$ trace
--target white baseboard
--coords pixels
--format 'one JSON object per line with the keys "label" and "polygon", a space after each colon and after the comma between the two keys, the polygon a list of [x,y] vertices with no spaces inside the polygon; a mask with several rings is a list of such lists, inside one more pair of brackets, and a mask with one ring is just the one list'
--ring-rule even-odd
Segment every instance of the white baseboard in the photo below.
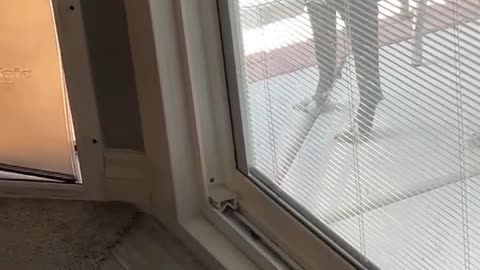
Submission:
{"label": "white baseboard", "polygon": [[135,204],[139,208],[144,211],[149,212],[150,208],[150,184],[148,180],[147,173],[148,163],[144,153],[130,150],[116,149],[106,149],[104,156],[105,158],[105,171],[104,194],[105,200],[112,201],[123,201]]}

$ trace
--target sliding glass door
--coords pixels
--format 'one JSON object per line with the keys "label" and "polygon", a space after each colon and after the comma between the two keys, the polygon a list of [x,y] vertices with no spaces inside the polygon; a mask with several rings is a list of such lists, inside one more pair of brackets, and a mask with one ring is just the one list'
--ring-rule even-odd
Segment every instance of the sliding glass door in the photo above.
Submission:
{"label": "sliding glass door", "polygon": [[479,269],[480,262],[480,124],[480,2],[471,0],[250,0],[219,0],[221,7],[225,57],[235,138],[238,168],[253,182],[318,228],[367,268],[400,269]]}
{"label": "sliding glass door", "polygon": [[49,179],[64,181],[75,181],[75,157],[72,122],[70,118],[59,48],[52,7],[52,3],[48,0],[38,0],[16,1],[0,0],[1,5],[0,14],[0,178],[18,178]]}

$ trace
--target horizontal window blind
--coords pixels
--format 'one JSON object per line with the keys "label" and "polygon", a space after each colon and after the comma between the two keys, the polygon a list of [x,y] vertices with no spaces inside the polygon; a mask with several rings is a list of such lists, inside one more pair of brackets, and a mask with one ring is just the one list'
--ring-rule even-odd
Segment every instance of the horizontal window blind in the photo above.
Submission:
{"label": "horizontal window blind", "polygon": [[251,171],[260,172],[271,187],[292,199],[382,269],[480,269],[480,1],[472,0],[235,0],[235,13],[238,18],[237,44],[240,49],[239,76],[246,140]]}

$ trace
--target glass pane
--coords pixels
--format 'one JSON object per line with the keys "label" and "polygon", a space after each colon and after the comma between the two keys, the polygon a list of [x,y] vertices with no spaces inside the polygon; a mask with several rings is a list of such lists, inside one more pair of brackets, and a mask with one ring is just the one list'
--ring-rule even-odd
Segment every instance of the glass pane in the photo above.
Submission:
{"label": "glass pane", "polygon": [[250,172],[326,225],[381,269],[480,269],[480,228],[477,221],[480,217],[480,57],[480,2],[471,0],[241,0],[235,0],[231,7],[231,22],[237,55],[237,69],[244,135]]}
{"label": "glass pane", "polygon": [[67,110],[65,92],[57,38],[50,0],[29,0],[27,1],[1,1],[2,5],[0,12],[0,107],[0,164],[5,164],[66,174],[73,175],[72,161],[73,157],[73,146],[70,136],[69,123],[66,112]]}

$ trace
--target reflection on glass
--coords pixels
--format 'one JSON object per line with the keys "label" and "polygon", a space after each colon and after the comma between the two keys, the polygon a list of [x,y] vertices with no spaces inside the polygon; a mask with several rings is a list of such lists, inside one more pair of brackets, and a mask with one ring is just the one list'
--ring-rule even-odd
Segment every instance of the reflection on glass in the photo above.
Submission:
{"label": "reflection on glass", "polygon": [[480,4],[473,0],[310,0],[236,1],[242,56],[242,90],[246,109],[243,114],[247,118],[250,168],[264,175],[275,189],[289,196],[381,268],[386,269],[480,269],[480,228],[477,221],[480,217],[480,158],[480,42]]}
{"label": "reflection on glass", "polygon": [[72,159],[74,159],[73,146],[70,135],[71,127],[66,112],[67,108],[61,63],[51,4],[50,0],[6,1],[2,0],[0,12],[0,125],[0,164],[4,164],[65,174],[73,175]]}

